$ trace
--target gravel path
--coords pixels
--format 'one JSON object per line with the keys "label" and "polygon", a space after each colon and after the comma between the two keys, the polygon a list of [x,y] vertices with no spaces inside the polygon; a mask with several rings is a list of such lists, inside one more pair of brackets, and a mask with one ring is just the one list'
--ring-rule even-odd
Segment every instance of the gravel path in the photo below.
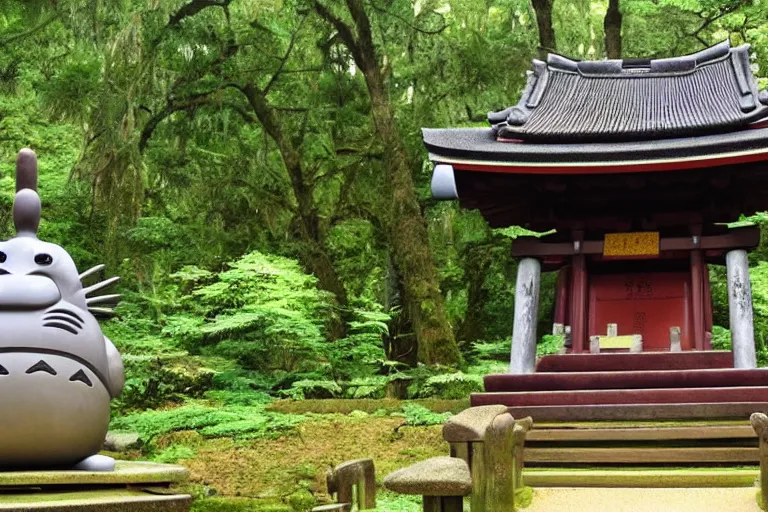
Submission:
{"label": "gravel path", "polygon": [[741,488],[564,488],[535,488],[533,501],[530,507],[522,509],[526,512],[721,512],[761,512],[756,500],[757,487],[743,487]]}

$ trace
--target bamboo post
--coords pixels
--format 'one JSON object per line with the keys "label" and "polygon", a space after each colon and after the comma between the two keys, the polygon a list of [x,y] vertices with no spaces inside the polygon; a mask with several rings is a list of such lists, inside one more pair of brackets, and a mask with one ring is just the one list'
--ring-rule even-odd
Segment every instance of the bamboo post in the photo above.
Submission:
{"label": "bamboo post", "polygon": [[760,463],[760,476],[761,498],[764,510],[768,510],[768,418],[765,414],[756,412],[751,415],[750,422],[759,439]]}
{"label": "bamboo post", "polygon": [[533,427],[533,420],[530,416],[516,421],[513,432],[514,444],[514,486],[515,490],[520,489],[524,486],[523,478],[524,458],[524,450],[526,437],[528,432]]}
{"label": "bamboo post", "polygon": [[514,446],[515,442],[514,433],[515,421],[511,414],[505,413],[496,416],[486,432],[484,451],[487,472],[486,479],[486,506],[484,510],[488,512],[510,512],[515,510],[514,498],[515,494],[514,479],[515,467]]}

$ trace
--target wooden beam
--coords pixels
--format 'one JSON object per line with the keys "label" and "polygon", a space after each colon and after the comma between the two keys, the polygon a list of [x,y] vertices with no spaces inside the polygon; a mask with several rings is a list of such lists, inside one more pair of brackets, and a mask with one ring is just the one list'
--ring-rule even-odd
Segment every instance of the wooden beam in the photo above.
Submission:
{"label": "wooden beam", "polygon": [[743,463],[756,463],[759,459],[759,448],[755,447],[717,447],[653,448],[642,447],[632,448],[611,447],[601,448],[527,448],[525,455],[527,464],[544,463],[598,463],[603,464],[652,462],[653,463],[694,463],[698,462]]}
{"label": "wooden beam", "polygon": [[757,436],[750,425],[727,425],[725,426],[693,426],[671,427],[621,428],[568,428],[542,429],[536,428],[530,431],[527,436],[527,443],[546,442],[582,442],[623,441],[658,441],[681,440],[728,439],[743,439],[754,440]]}
{"label": "wooden beam", "polygon": [[[718,235],[709,235],[700,237],[700,245],[696,247],[692,237],[668,237],[660,239],[659,247],[661,252],[674,251],[690,251],[696,249],[706,250],[733,249],[739,248],[750,249],[758,246],[760,239],[760,232],[758,226],[747,226],[733,229],[729,233]],[[521,237],[512,241],[512,255],[519,257],[567,256],[576,254],[573,242],[546,242],[534,237]],[[581,253],[589,255],[603,253],[603,240],[585,240],[582,244]]]}

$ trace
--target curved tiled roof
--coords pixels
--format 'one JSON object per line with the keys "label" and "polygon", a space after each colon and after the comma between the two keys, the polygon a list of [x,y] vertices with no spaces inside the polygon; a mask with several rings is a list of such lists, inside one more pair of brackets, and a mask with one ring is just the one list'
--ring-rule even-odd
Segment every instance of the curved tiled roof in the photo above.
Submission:
{"label": "curved tiled roof", "polygon": [[575,61],[551,53],[546,62],[535,60],[520,102],[516,106],[487,115],[497,138],[546,143],[619,141],[673,138],[734,131],[768,117],[768,94],[759,92],[750,68],[748,44],[732,49],[728,41],[691,55],[667,59],[644,60]]}

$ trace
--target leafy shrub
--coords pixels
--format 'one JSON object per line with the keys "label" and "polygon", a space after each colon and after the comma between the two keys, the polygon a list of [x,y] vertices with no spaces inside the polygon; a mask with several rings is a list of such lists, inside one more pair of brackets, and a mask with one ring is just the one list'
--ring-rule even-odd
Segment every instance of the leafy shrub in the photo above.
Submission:
{"label": "leafy shrub", "polygon": [[406,424],[410,426],[422,426],[441,425],[453,414],[449,413],[437,413],[432,411],[421,405],[413,403],[403,403],[402,408],[404,415]]}
{"label": "leafy shrub", "polygon": [[479,375],[470,375],[460,372],[454,373],[440,374],[429,377],[420,388],[417,395],[419,398],[436,397],[447,399],[459,399],[468,397],[471,393],[483,391],[483,377]]}
{"label": "leafy shrub", "polygon": [[146,443],[158,436],[181,430],[195,430],[205,437],[214,437],[231,436],[244,438],[277,437],[290,432],[305,419],[300,416],[271,413],[265,411],[263,406],[235,406],[215,407],[193,402],[177,408],[164,410],[150,410],[113,419],[111,426],[112,430],[137,432]]}
{"label": "leafy shrub", "polygon": [[713,349],[718,350],[732,350],[731,341],[731,334],[729,330],[721,326],[715,325],[713,328],[712,337],[712,341],[711,339]]}
{"label": "leafy shrub", "polygon": [[[329,294],[318,289],[316,278],[304,273],[296,261],[281,257],[252,252],[229,264],[229,269],[218,274],[214,282],[195,287],[183,301],[184,305],[179,312],[169,317],[164,334],[179,339],[188,350],[235,359],[246,369],[298,371],[316,366],[318,360],[327,359],[327,346],[324,336],[324,324],[331,313]],[[181,281],[191,275],[200,275],[200,268],[186,267],[183,272],[172,275]]]}
{"label": "leafy shrub", "polygon": [[288,398],[296,399],[315,398],[313,399],[334,398],[342,394],[342,389],[335,381],[327,380],[300,380],[293,383],[289,389],[280,392]]}
{"label": "leafy shrub", "polygon": [[565,345],[565,337],[562,335],[543,335],[541,341],[537,345],[536,349],[537,357],[540,357],[546,355],[557,354],[561,352]]}
{"label": "leafy shrub", "polygon": [[500,341],[488,342],[475,342],[472,346],[472,358],[475,360],[486,360],[503,361],[508,362],[510,357],[510,340],[498,340]]}

